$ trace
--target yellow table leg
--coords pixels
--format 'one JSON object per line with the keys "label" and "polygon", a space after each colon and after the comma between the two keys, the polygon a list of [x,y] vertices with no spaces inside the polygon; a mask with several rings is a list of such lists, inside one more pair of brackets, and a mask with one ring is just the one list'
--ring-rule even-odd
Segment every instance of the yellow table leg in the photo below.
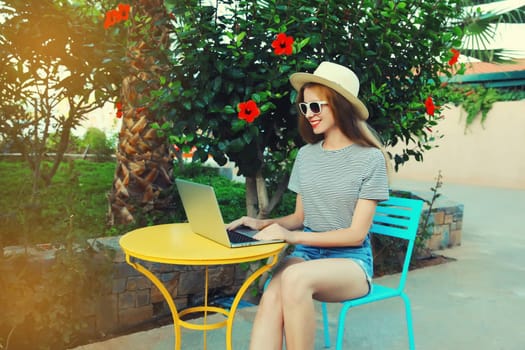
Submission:
{"label": "yellow table leg", "polygon": [[[130,256],[126,253],[126,262],[131,266],[144,275],[158,288],[168,304],[173,319],[175,342],[174,350],[181,350],[181,326],[186,328],[204,331],[204,349],[206,350],[206,330],[210,329],[215,329],[226,326],[226,346],[227,350],[232,350],[232,329],[236,310],[243,296],[250,285],[265,272],[272,268],[277,263],[279,252],[268,258],[267,263],[250,275],[242,285],[236,295],[229,311],[221,308],[208,306],[208,266],[205,267],[205,285],[204,306],[190,308],[182,311],[179,315],[172,297],[164,285],[154,274],[137,262],[132,261]],[[204,323],[201,325],[193,324],[180,320],[180,316],[200,311],[204,312]],[[220,313],[227,317],[227,320],[208,325],[207,322],[207,315],[208,311]]]}
{"label": "yellow table leg", "polygon": [[205,283],[204,304],[204,318],[203,322],[204,326],[203,335],[203,349],[206,350],[207,346],[206,339],[207,322],[208,302],[208,267],[206,264],[205,269]]}
{"label": "yellow table leg", "polygon": [[164,297],[169,307],[173,320],[175,340],[175,350],[181,350],[181,336],[180,321],[176,307],[172,297],[161,281],[152,273],[137,262],[131,262],[130,257],[127,253],[126,255],[126,262],[131,266],[144,275],[156,286]]}
{"label": "yellow table leg", "polygon": [[277,262],[279,253],[276,254],[269,257],[266,264],[257,270],[250,276],[246,280],[242,285],[235,297],[232,304],[227,321],[226,338],[226,346],[227,350],[232,350],[232,328],[236,310],[244,294],[250,285],[259,277],[265,272],[274,266]]}

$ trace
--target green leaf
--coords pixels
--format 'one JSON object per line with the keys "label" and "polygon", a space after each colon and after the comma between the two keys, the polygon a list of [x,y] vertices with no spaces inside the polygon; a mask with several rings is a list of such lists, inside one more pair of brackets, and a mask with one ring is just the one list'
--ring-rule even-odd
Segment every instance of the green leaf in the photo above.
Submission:
{"label": "green leaf", "polygon": [[260,130],[259,132],[259,128],[256,125],[252,124],[250,124],[249,127],[250,133],[255,136],[259,136]]}
{"label": "green leaf", "polygon": [[266,112],[273,108],[275,108],[275,105],[271,102],[267,102],[260,106],[261,113],[262,112]]}
{"label": "green leaf", "polygon": [[242,32],[238,34],[235,39],[237,47],[240,47],[242,45],[242,41],[246,36],[247,33],[246,32]]}
{"label": "green leaf", "polygon": [[222,80],[221,76],[217,76],[213,81],[212,90],[215,92],[219,92],[222,84]]}
{"label": "green leaf", "polygon": [[309,17],[303,20],[302,22],[306,24],[307,23],[318,22],[319,20],[320,19],[314,16],[311,17]]}
{"label": "green leaf", "polygon": [[233,106],[229,105],[227,105],[223,108],[223,112],[227,114],[233,114],[237,113],[237,108],[236,110]]}
{"label": "green leaf", "polygon": [[299,49],[301,49],[307,45],[310,41],[310,37],[308,37],[302,40],[297,44]]}
{"label": "green leaf", "polygon": [[234,119],[232,122],[232,131],[234,132],[238,132],[246,128],[246,123],[244,120],[238,119]]}
{"label": "green leaf", "polygon": [[279,66],[279,72],[285,74],[286,74],[291,71],[292,67],[289,65],[283,64]]}
{"label": "green leaf", "polygon": [[246,144],[250,144],[253,139],[253,135],[250,133],[244,133],[243,136],[243,138]]}

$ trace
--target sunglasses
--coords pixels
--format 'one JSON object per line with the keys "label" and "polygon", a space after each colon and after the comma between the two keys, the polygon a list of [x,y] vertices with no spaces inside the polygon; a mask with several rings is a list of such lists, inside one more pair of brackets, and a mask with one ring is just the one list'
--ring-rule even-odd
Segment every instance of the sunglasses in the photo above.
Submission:
{"label": "sunglasses", "polygon": [[301,112],[304,116],[306,116],[309,110],[314,114],[318,114],[320,113],[322,109],[322,105],[326,105],[329,103],[326,101],[313,101],[315,102],[310,102],[308,103],[304,102],[298,103],[299,108]]}

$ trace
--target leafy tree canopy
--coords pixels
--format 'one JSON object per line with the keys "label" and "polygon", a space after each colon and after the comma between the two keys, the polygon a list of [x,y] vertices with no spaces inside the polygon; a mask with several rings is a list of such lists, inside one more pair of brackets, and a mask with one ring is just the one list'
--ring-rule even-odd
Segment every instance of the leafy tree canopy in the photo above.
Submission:
{"label": "leafy tree canopy", "polygon": [[[452,56],[451,49],[459,47],[462,34],[460,27],[449,27],[447,19],[458,12],[461,1],[422,1],[418,2],[392,1],[350,1],[300,0],[291,2],[282,0],[252,1],[218,1],[215,7],[201,6],[199,2],[168,0],[167,4],[175,19],[173,58],[173,68],[162,89],[155,94],[156,103],[169,117],[172,127],[172,142],[188,147],[197,145],[196,157],[204,160],[211,153],[220,164],[229,159],[238,163],[242,175],[253,176],[262,169],[267,176],[288,168],[294,156],[293,150],[301,143],[296,132],[297,114],[293,105],[295,95],[288,81],[289,74],[298,71],[312,71],[321,61],[328,60],[352,67],[361,79],[360,96],[370,110],[370,123],[380,134],[387,145],[413,141],[418,146],[393,156],[397,167],[411,157],[421,161],[423,151],[430,148],[434,137],[429,131],[439,117],[439,108],[433,116],[426,113],[424,102],[429,95],[433,96],[435,105],[444,105],[439,77],[450,72],[449,60]],[[262,114],[251,123],[238,118],[237,104],[250,100],[255,100]],[[271,46],[281,32],[294,39],[292,55],[277,55]]]}
{"label": "leafy tree canopy", "polygon": [[[125,42],[122,35],[108,36],[99,21],[104,6],[100,2],[82,1],[77,2],[44,0],[33,1],[5,0],[0,7],[0,17],[3,21],[0,36],[0,92],[2,99],[0,110],[0,136],[22,152],[35,172],[35,182],[40,176],[48,185],[55,173],[70,140],[72,129],[78,126],[88,112],[95,110],[116,95],[125,65]],[[52,166],[47,172],[40,171],[42,153],[51,151],[57,155]],[[59,141],[54,143],[46,142],[52,134],[59,136]],[[56,149],[46,149],[49,144],[56,144]]]}

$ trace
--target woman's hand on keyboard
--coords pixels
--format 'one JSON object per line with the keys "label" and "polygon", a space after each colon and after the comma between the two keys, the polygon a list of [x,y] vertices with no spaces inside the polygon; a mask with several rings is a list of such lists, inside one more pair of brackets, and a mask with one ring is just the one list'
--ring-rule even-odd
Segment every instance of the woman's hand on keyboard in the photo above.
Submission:
{"label": "woman's hand on keyboard", "polygon": [[240,217],[242,218],[237,219],[226,225],[226,229],[229,230],[233,230],[239,227],[240,226],[246,226],[252,229],[259,230],[263,229],[264,227],[264,220],[262,220],[246,216]]}
{"label": "woman's hand on keyboard", "polygon": [[275,223],[268,226],[256,234],[253,238],[260,240],[275,240],[273,239],[289,241],[292,239],[292,232],[278,224]]}

